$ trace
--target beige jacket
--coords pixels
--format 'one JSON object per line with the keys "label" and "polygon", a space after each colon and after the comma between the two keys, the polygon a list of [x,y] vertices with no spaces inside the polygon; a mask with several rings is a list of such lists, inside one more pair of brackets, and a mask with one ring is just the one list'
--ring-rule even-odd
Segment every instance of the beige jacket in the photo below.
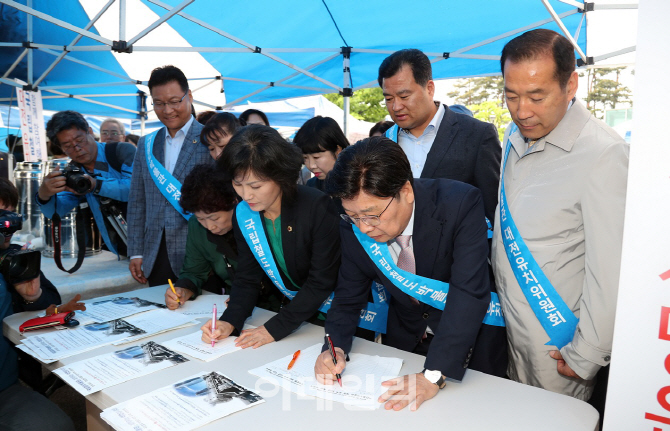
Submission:
{"label": "beige jacket", "polygon": [[[533,313],[515,278],[505,252],[501,237],[498,207],[493,240],[493,267],[506,320],[510,355],[509,376],[514,380],[585,400],[591,396],[595,376],[600,367],[610,362],[620,265],[627,180],[629,146],[608,126],[593,117],[578,100],[551,133],[537,142],[526,152],[527,145],[518,131],[511,136],[512,147],[507,161],[504,180],[510,211],[520,233],[533,256],[564,301],[580,320],[572,342],[560,350],[566,362],[583,379],[571,379],[558,374],[555,361],[548,354],[557,347],[545,345],[549,338]],[[509,127],[502,145],[507,145]]]}

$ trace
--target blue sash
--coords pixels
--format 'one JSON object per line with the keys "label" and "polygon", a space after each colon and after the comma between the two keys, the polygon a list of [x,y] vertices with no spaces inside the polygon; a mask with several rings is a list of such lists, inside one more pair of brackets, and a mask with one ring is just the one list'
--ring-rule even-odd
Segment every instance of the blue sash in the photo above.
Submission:
{"label": "blue sash", "polygon": [[[274,259],[262,225],[261,215],[256,211],[251,210],[247,202],[243,201],[236,206],[236,217],[238,225],[244,236],[246,242],[257,261],[273,283],[289,300],[293,299],[298,292],[287,289],[284,284]],[[366,309],[361,310],[358,326],[379,333],[386,333],[386,328],[388,308],[386,292],[383,286],[379,285],[373,295],[374,303],[369,303]],[[318,309],[322,312],[327,313],[331,306],[334,294],[331,294]]]}
{"label": "blue sash", "polygon": [[[395,124],[386,131],[385,136],[398,144],[398,136],[400,128]],[[487,217],[485,217],[486,222],[488,230],[487,231],[487,235],[488,239],[491,239],[493,235],[493,228],[491,223]]]}
{"label": "blue sash", "polygon": [[533,312],[550,339],[545,345],[554,345],[560,349],[572,341],[578,322],[577,318],[555,289],[534,258],[523,240],[514,222],[506,200],[504,177],[505,168],[511,146],[511,137],[518,129],[516,125],[512,125],[506,145],[501,180],[499,208],[501,234],[507,257],[519,285]]}
{"label": "blue sash", "polygon": [[145,137],[145,151],[146,161],[149,173],[155,184],[161,193],[174,208],[178,212],[187,220],[192,216],[184,212],[179,203],[181,192],[181,183],[157,160],[153,154],[153,144],[158,132],[163,129],[159,129]]}
{"label": "blue sash", "polygon": [[[366,252],[376,266],[398,289],[421,302],[443,311],[444,310],[450,284],[414,274],[401,269],[395,264],[386,244],[377,242],[360,231],[356,225],[352,226],[355,235]],[[491,292],[491,301],[484,319],[483,323],[488,325],[504,327],[505,323],[498,296],[495,292]]]}

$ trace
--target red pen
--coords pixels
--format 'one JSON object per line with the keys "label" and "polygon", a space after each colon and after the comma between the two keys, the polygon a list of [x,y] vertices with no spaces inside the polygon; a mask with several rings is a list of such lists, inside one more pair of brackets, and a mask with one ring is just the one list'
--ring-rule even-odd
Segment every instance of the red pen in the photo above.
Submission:
{"label": "red pen", "polygon": [[[326,337],[326,342],[328,346],[334,365],[337,365],[337,361],[332,340],[329,336],[329,334],[326,334],[325,339]],[[337,380],[341,387],[342,387],[341,374],[337,373],[336,376]]]}
{"label": "red pen", "polygon": [[289,364],[287,368],[287,370],[290,370],[292,368],[301,352],[300,350],[299,350],[295,352],[292,359]]}
{"label": "red pen", "polygon": [[214,347],[215,344],[214,333],[216,329],[217,312],[217,308],[216,304],[213,304],[212,317],[211,330],[212,334],[211,347]]}

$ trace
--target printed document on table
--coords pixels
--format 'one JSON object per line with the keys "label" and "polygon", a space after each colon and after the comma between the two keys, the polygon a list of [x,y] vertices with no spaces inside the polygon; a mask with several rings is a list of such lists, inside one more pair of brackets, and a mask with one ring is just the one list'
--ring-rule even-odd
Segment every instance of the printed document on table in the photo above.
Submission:
{"label": "printed document on table", "polygon": [[165,305],[145,300],[135,297],[119,297],[110,299],[86,301],[86,311],[77,311],[76,315],[81,324],[96,323],[102,323],[127,317],[135,314],[166,307]]}
{"label": "printed document on table", "polygon": [[223,295],[202,295],[192,301],[187,301],[175,310],[173,312],[189,316],[192,318],[211,318],[212,312],[213,304],[217,304],[217,320],[226,308],[225,301],[228,297]]}
{"label": "printed document on table", "polygon": [[[208,362],[218,358],[224,355],[242,349],[235,346],[236,337],[230,336],[222,340],[217,341],[213,347],[208,343],[202,342],[202,331],[198,331],[184,336],[163,342],[163,345],[178,352],[182,353],[203,361]],[[252,326],[245,325],[244,329],[250,329],[255,328]]]}
{"label": "printed document on table", "polygon": [[202,372],[173,384],[108,408],[101,413],[100,417],[118,431],[153,430],[167,431],[172,430],[186,431],[195,429],[236,412],[266,402],[262,397],[248,389],[237,384],[225,375],[215,372]]}
{"label": "printed document on table", "polygon": [[308,395],[364,408],[375,409],[381,405],[376,399],[387,390],[380,385],[383,381],[398,377],[402,364],[402,359],[351,353],[342,377],[342,388],[337,382],[333,385],[324,385],[317,382],[314,372],[314,367],[317,357],[321,354],[322,344],[317,344],[302,351],[291,370],[286,369],[293,356],[292,354],[263,366],[250,370],[250,373],[276,384],[288,390],[301,395]]}
{"label": "printed document on table", "polygon": [[119,319],[108,322],[90,324],[74,328],[52,332],[42,335],[36,335],[23,340],[23,344],[31,351],[27,352],[39,360],[47,363],[62,359],[85,351],[133,337],[144,337],[156,334],[191,322],[191,317],[178,315],[166,310],[156,310],[143,313],[123,319]]}
{"label": "printed document on table", "polygon": [[188,361],[185,357],[163,346],[152,341],[124,348],[111,353],[101,355],[73,363],[57,369],[54,373],[80,393],[85,396],[115,385]]}

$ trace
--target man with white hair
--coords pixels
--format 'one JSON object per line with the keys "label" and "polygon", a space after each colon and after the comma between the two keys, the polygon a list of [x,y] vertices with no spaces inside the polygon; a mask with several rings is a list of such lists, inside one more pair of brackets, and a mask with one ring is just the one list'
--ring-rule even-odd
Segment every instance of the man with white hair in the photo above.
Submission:
{"label": "man with white hair", "polygon": [[112,118],[106,118],[102,123],[100,127],[100,142],[126,142],[125,133],[125,128],[122,122],[116,119]]}

